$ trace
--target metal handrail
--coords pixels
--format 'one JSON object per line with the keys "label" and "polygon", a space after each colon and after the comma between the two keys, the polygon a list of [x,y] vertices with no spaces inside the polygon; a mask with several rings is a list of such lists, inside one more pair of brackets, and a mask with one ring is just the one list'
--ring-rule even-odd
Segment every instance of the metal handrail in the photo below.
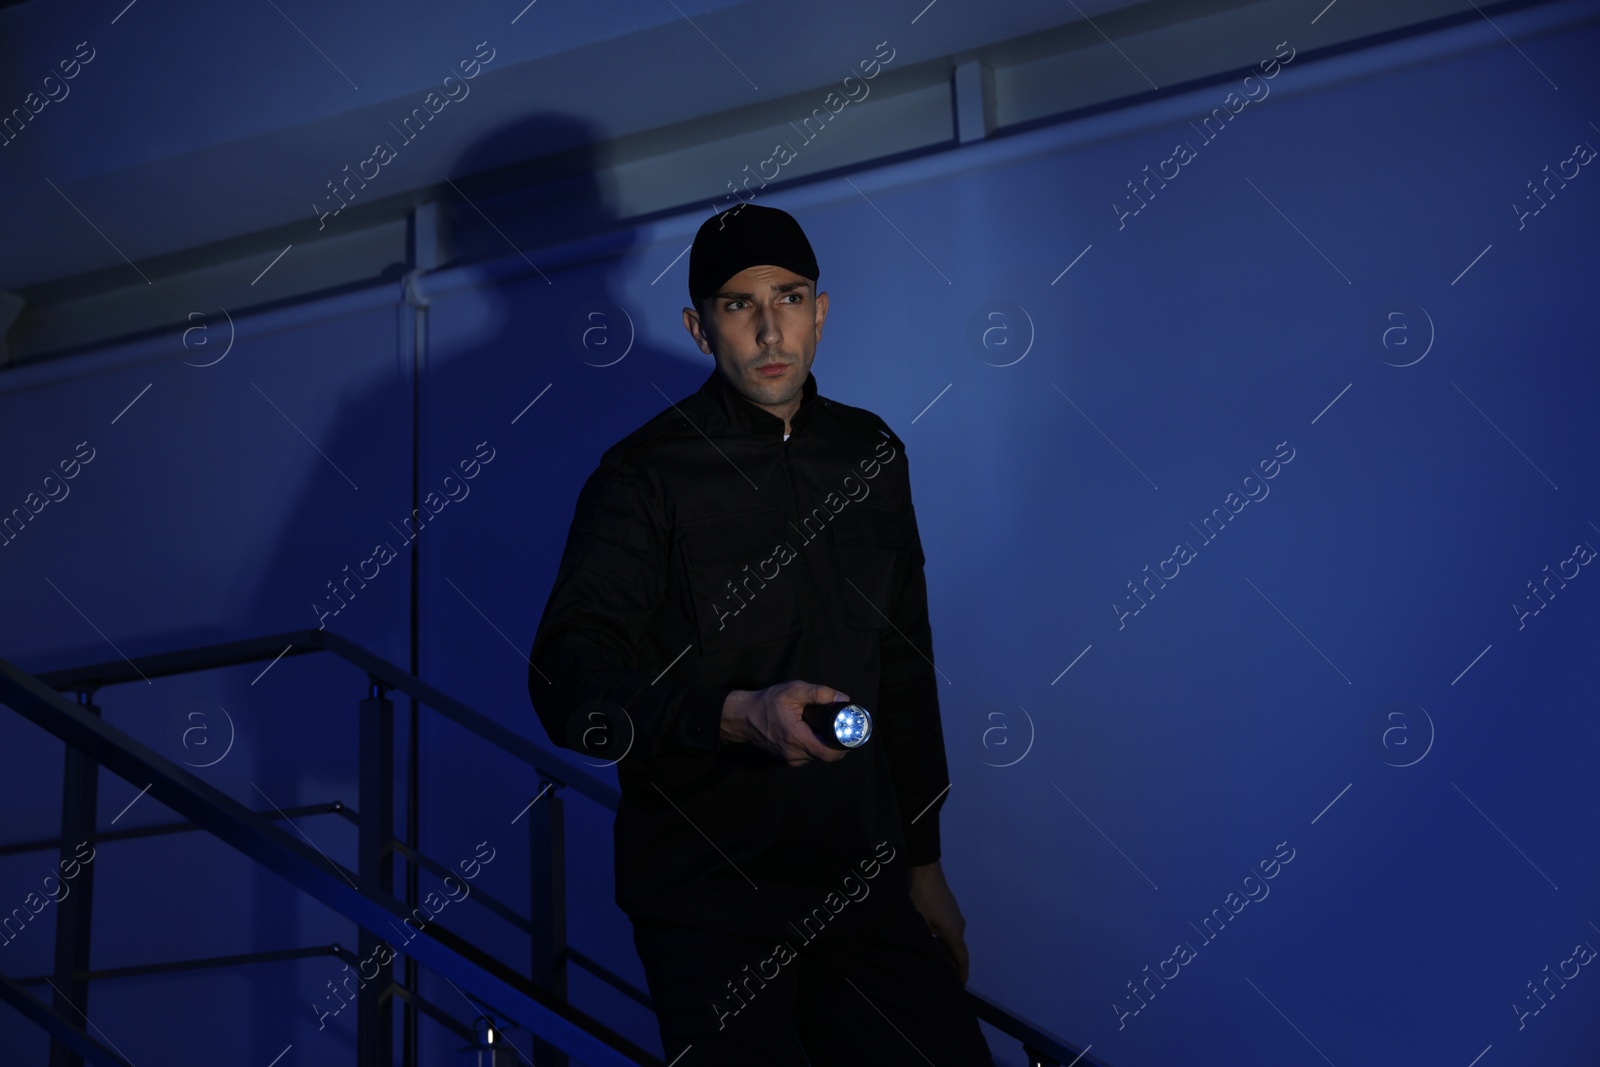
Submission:
{"label": "metal handrail", "polygon": [[49,1033],[87,1061],[99,1067],[133,1067],[128,1061],[73,1024],[62,1018],[50,1007],[29,992],[8,976],[0,972],[0,1000],[9,1004],[30,1021]]}
{"label": "metal handrail", "polygon": [[[152,797],[369,932],[401,928],[407,913],[405,905],[390,894],[352,885],[342,871],[331,870],[321,855],[202,779],[75,704],[7,661],[0,660],[0,700],[28,719],[131,784],[143,782]],[[406,941],[403,952],[488,1003],[497,1004],[547,1041],[585,1063],[623,1067],[660,1063],[655,1056],[575,1009],[436,923]],[[62,1039],[75,1044],[82,1038],[58,1030],[66,1022],[49,1011],[50,1022],[36,1017],[42,1005],[30,994],[15,988],[0,988],[0,995]]]}
{"label": "metal handrail", "polygon": [[1080,1050],[1021,1017],[985,996],[968,989],[968,993],[978,1018],[1021,1042],[1029,1058],[1030,1067],[1044,1065],[1058,1067],[1109,1067],[1103,1061],[1088,1054],[1087,1048]]}
{"label": "metal handrail", "polygon": [[329,651],[358,667],[390,689],[404,693],[542,773],[614,812],[620,800],[618,792],[600,779],[539,747],[533,742],[355,643],[326,630],[309,629],[147,656],[39,673],[39,681],[57,691],[91,691],[101,686],[268,660],[320,651]]}
{"label": "metal handrail", "polygon": [[[93,690],[103,686],[323,651],[331,652],[360,669],[389,689],[405,694],[537,770],[543,776],[568,787],[615,813],[621,795],[608,784],[447,694],[345,638],[326,630],[309,629],[144,656],[133,660],[116,660],[39,673],[36,681],[59,692]],[[1023,1044],[1033,1063],[1063,1067],[1108,1067],[1103,1062],[972,990],[966,990],[978,1018]],[[588,958],[568,948],[562,954],[592,971]],[[0,698],[5,695],[4,673],[16,670],[0,659]]]}
{"label": "metal handrail", "polygon": [[[96,834],[95,842],[111,842],[194,831],[194,827],[185,820],[107,831]],[[309,815],[342,813],[347,810],[339,800],[256,812],[263,818],[288,820]],[[0,858],[31,852],[58,850],[64,842],[60,837],[34,839],[0,846]]]}
{"label": "metal handrail", "polygon": [[[215,957],[203,957],[93,970],[79,976],[87,980],[106,980],[241,966],[331,956],[357,969],[363,961],[358,953],[336,942],[297,949],[274,950]],[[475,1031],[431,1002],[396,984],[393,989],[396,996],[416,1005],[443,1027],[466,1041],[475,1041]],[[48,984],[50,976],[40,975],[9,979],[15,986],[22,987]]]}
{"label": "metal handrail", "polygon": [[[567,946],[562,954],[566,960],[579,966],[648,1010],[653,1011],[653,1002],[647,993],[577,949]],[[359,813],[343,802],[337,800],[257,812],[263,819],[289,821],[304,815],[335,814],[359,826]],[[96,844],[147,837],[200,831],[188,821],[177,821],[97,833]],[[470,898],[518,930],[533,934],[533,921],[479,886]],[[441,878],[456,875],[454,871],[436,860],[392,837],[388,843],[394,854]],[[56,851],[64,839],[57,837],[36,839],[0,846],[0,857],[38,851]],[[117,976],[159,972],[166,967],[210,965],[203,958],[119,969]],[[96,971],[83,975],[87,980],[109,977],[112,972]],[[41,977],[16,979],[20,985],[39,984],[45,980]],[[473,1032],[463,1027],[459,1033],[471,1039]],[[354,873],[339,865],[348,874]],[[262,955],[252,954],[250,960]]]}

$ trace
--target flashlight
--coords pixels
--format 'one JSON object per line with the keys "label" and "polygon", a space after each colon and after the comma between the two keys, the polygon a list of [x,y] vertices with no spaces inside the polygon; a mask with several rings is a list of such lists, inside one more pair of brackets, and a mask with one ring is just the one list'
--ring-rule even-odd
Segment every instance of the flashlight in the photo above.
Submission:
{"label": "flashlight", "polygon": [[872,716],[862,705],[844,701],[823,704],[807,704],[802,717],[823,744],[836,749],[851,749],[859,747],[867,741],[872,732]]}

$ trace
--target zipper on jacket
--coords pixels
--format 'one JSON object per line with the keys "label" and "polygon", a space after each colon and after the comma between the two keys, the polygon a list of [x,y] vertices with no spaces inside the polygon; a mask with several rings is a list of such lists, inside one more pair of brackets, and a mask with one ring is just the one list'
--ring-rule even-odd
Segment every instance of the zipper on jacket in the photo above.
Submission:
{"label": "zipper on jacket", "polygon": [[811,594],[811,578],[809,565],[805,557],[806,539],[803,531],[795,521],[801,514],[801,502],[799,498],[789,456],[788,441],[780,438],[783,472],[788,489],[790,514],[786,517],[790,528],[795,531],[798,541],[796,548],[797,562],[800,566],[798,600],[800,612],[800,622],[803,630],[813,625],[814,598]]}

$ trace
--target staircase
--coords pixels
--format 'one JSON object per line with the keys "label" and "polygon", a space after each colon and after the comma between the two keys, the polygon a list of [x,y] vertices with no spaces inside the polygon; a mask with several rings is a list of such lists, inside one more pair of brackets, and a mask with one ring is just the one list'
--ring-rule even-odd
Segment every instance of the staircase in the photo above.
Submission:
{"label": "staircase", "polygon": [[[414,1019],[423,1015],[464,1039],[473,1062],[487,1067],[528,1061],[540,1067],[565,1067],[570,1059],[591,1067],[662,1067],[660,1059],[567,1002],[567,968],[575,965],[649,1009],[650,996],[568,944],[565,917],[566,858],[563,833],[565,791],[615,813],[620,795],[608,784],[350,641],[324,630],[305,630],[54,671],[35,677],[0,659],[0,701],[67,745],[60,838],[0,844],[0,856],[39,851],[70,860],[77,845],[196,831],[210,834],[358,926],[358,945],[290,947],[254,954],[158,961],[106,971],[90,971],[93,866],[85,863],[57,908],[53,974],[27,977],[0,976],[0,998],[51,1036],[50,1067],[133,1066],[86,1018],[93,981],[331,954],[354,968],[375,957],[415,906],[417,870],[443,877],[457,873],[394,837],[394,692],[404,695],[535,770],[542,786],[521,817],[529,820],[531,888],[525,911],[474,888],[468,897],[531,936],[532,960],[516,966],[434,923],[425,924],[404,943],[402,979],[386,964],[356,994],[359,1067],[394,1067],[393,1010],[398,999],[411,1016],[400,1051],[404,1067],[415,1067]],[[366,673],[365,694],[359,701],[359,809],[336,800],[288,809],[252,810],[100,718],[94,695],[105,686],[315,653],[329,653]],[[95,825],[98,771],[102,766],[182,816],[185,822],[101,832]],[[1031,1067],[1106,1066],[969,989],[977,1016],[1021,1043]],[[277,825],[303,814],[336,814],[358,827],[358,869],[350,871]],[[450,980],[478,1013],[468,1022],[418,993],[418,966]],[[536,1036],[531,1052],[506,1048],[502,1029],[517,1024]],[[395,857],[408,863],[407,900],[395,897]],[[48,1002],[31,990],[49,989]]]}

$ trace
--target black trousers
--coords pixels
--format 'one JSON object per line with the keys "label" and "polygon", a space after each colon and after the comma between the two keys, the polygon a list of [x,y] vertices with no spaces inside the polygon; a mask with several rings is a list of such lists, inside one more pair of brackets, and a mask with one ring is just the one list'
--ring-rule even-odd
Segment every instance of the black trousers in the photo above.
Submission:
{"label": "black trousers", "polygon": [[951,959],[907,897],[901,895],[885,915],[861,929],[842,933],[826,929],[809,941],[796,936],[783,940],[781,949],[774,939],[712,931],[643,919],[633,919],[634,938],[655,1007],[667,1065],[686,1067],[791,1065],[795,1067],[928,1067],[993,1067],[992,1057]]}

